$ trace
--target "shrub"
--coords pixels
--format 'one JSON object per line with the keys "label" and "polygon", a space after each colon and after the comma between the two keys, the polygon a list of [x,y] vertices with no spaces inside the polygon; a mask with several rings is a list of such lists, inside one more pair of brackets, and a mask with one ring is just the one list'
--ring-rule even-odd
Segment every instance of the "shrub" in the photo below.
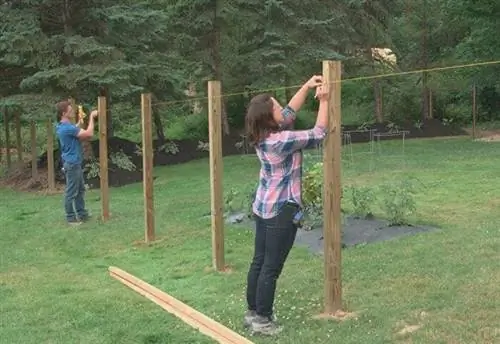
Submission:
{"label": "shrub", "polygon": [[169,121],[167,126],[166,135],[169,139],[174,140],[188,139],[197,140],[206,140],[208,137],[208,118],[205,112],[200,114],[192,114],[181,116],[174,117]]}
{"label": "shrub", "polygon": [[381,206],[388,217],[391,226],[404,225],[409,225],[408,217],[416,211],[416,203],[414,199],[414,194],[417,192],[414,184],[408,180],[404,180],[398,183],[387,183],[381,186],[383,197],[381,201]]}
{"label": "shrub", "polygon": [[252,215],[252,205],[255,195],[256,187],[254,183],[248,184],[241,189],[231,188],[226,191],[224,197],[224,208],[226,213],[233,213],[241,211],[245,213],[248,217]]}
{"label": "shrub", "polygon": [[351,201],[354,208],[354,215],[359,218],[373,218],[373,214],[371,208],[375,200],[375,195],[373,189],[366,187],[355,187],[350,187],[351,195]]}
{"label": "shrub", "polygon": [[304,171],[302,183],[302,200],[304,209],[308,217],[310,216],[313,221],[317,221],[322,214],[322,191],[323,185],[323,162],[318,162],[306,169]]}

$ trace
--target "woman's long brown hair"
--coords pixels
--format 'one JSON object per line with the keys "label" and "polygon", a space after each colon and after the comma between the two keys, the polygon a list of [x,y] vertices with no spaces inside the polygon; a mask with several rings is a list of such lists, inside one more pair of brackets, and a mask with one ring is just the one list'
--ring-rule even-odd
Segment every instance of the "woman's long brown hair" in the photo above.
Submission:
{"label": "woman's long brown hair", "polygon": [[246,132],[249,142],[254,145],[258,144],[262,140],[270,133],[279,130],[279,126],[274,119],[273,112],[273,101],[271,95],[267,94],[261,94],[252,98],[248,106],[245,120]]}

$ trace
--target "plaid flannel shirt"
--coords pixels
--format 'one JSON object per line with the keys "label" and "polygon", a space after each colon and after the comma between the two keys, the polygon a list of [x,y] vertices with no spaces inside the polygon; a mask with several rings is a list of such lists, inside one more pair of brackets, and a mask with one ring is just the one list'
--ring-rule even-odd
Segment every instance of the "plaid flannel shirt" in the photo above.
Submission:
{"label": "plaid flannel shirt", "polygon": [[302,150],[308,148],[314,147],[324,139],[326,134],[326,128],[316,126],[312,129],[296,131],[290,129],[296,117],[294,110],[287,105],[282,112],[285,121],[281,124],[283,130],[271,134],[256,146],[257,155],[261,163],[260,178],[254,201],[252,206],[254,214],[264,219],[268,219],[276,216],[283,205],[287,202],[293,202],[301,206],[302,163],[303,159]]}

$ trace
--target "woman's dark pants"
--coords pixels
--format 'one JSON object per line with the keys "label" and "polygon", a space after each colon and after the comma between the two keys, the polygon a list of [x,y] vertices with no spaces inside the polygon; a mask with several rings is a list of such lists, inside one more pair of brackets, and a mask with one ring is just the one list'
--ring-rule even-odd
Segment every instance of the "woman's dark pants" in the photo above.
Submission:
{"label": "woman's dark pants", "polygon": [[254,311],[259,315],[265,317],[271,317],[273,313],[273,307],[277,280],[280,275],[287,257],[294,243],[297,231],[297,227],[294,223],[293,218],[299,209],[298,205],[291,203],[286,203],[275,218],[265,219],[255,216],[256,228],[254,255],[248,274],[247,281],[247,297],[248,309]]}

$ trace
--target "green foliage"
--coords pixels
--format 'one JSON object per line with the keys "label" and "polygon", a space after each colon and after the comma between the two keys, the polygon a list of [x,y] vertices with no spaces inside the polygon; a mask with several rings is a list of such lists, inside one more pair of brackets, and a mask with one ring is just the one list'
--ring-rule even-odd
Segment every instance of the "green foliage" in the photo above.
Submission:
{"label": "green foliage", "polygon": [[[3,19],[0,29],[0,105],[20,112],[25,120],[44,120],[54,116],[54,102],[72,96],[80,103],[96,105],[96,97],[103,92],[109,94],[110,127],[122,136],[138,140],[140,129],[139,112],[141,92],[152,92],[154,104],[175,101],[186,105],[189,99],[206,97],[206,80],[221,79],[223,93],[232,95],[223,98],[228,125],[235,129],[243,128],[246,105],[256,90],[270,90],[284,104],[310,75],[320,73],[322,59],[342,59],[343,79],[496,59],[500,54],[499,25],[495,15],[499,6],[494,2],[427,0],[418,2],[392,1],[344,0],[335,2],[311,1],[244,0],[224,1],[153,0],[147,1],[77,1],[32,0],[28,1],[7,1],[0,6],[0,15]],[[343,125],[369,123],[375,119],[375,92],[380,91],[384,122],[421,121],[425,117],[427,96],[432,91],[433,116],[448,123],[467,124],[471,121],[471,86],[476,85],[480,121],[499,119],[500,84],[497,77],[499,66],[470,68],[346,82],[342,86]],[[208,131],[205,103],[201,114],[197,114],[187,106],[179,106],[174,110],[154,109],[160,119],[159,130],[166,129],[169,139],[206,139]],[[296,122],[296,129],[312,127],[317,109],[317,103],[310,95]],[[372,47],[391,48],[397,57],[397,66],[373,60],[371,52]],[[187,96],[186,89],[194,93]]]}
{"label": "green foliage", "polygon": [[443,114],[443,118],[447,119],[447,123],[451,123],[463,125],[469,123],[472,117],[472,110],[470,105],[468,106],[462,103],[456,104],[447,104]]}
{"label": "green foliage", "polygon": [[[130,159],[122,150],[118,152],[112,152],[109,157],[110,162],[120,170],[135,171],[137,166],[133,163]],[[92,179],[100,177],[100,166],[98,158],[91,158],[85,165],[86,175],[87,179]],[[108,169],[113,170],[113,166]]]}
{"label": "green foliage", "polygon": [[[379,187],[360,186],[362,187],[351,186],[346,189],[350,191],[349,199],[353,208],[353,213],[356,217],[367,218],[372,218],[375,205],[379,204],[385,215],[389,221],[390,225],[403,225],[408,224],[408,217],[416,211],[416,203],[414,197],[417,191],[416,184],[409,178],[397,183],[386,183]],[[302,200],[307,215],[313,223],[317,223],[320,219],[323,213],[323,203],[322,198],[323,178],[322,163],[318,162],[308,168],[304,171],[302,187]],[[343,188],[342,195],[346,194]],[[342,196],[343,201],[346,199]]]}
{"label": "green foliage", "polygon": [[252,206],[256,189],[255,184],[249,183],[244,187],[240,189],[234,188],[230,188],[227,190],[225,190],[224,197],[224,209],[226,213],[233,214],[242,210],[247,216],[251,216],[253,212],[252,210]]}
{"label": "green foliage", "polygon": [[112,164],[116,165],[121,170],[133,171],[137,170],[135,165],[130,159],[123,151],[118,151],[120,152],[115,152],[110,154],[110,159]]}
{"label": "green foliage", "polygon": [[169,141],[158,147],[158,151],[161,152],[174,155],[178,153],[179,151],[178,145],[176,143]]}
{"label": "green foliage", "polygon": [[230,188],[225,192],[224,199],[224,210],[229,213],[233,213],[238,210],[240,209],[236,208],[236,203],[237,197],[239,193],[237,189],[235,188]]}
{"label": "green foliage", "polygon": [[85,167],[87,179],[93,179],[99,177],[100,177],[100,169],[99,160],[95,158],[91,158],[85,165]]}
{"label": "green foliage", "polygon": [[322,200],[323,178],[323,162],[318,162],[304,170],[302,184],[302,202],[307,216],[311,218],[313,222],[318,221],[322,214],[322,207],[323,205]]}
{"label": "green foliage", "polygon": [[191,114],[193,115],[179,116],[171,120],[168,125],[166,135],[171,139],[183,139],[204,140],[208,139],[208,118],[206,114]]}
{"label": "green foliage", "polygon": [[414,197],[416,190],[416,185],[407,179],[397,182],[389,182],[384,184],[381,188],[381,193],[382,197],[381,202],[381,207],[385,212],[391,225],[395,226],[398,225],[405,225],[409,224],[408,220],[408,216],[412,215],[416,210],[416,203]]}
{"label": "green foliage", "polygon": [[373,217],[372,208],[374,204],[375,198],[375,194],[373,189],[366,186],[362,187],[358,187],[352,186],[350,188],[351,194],[351,201],[354,208],[354,215],[361,218],[369,218]]}

